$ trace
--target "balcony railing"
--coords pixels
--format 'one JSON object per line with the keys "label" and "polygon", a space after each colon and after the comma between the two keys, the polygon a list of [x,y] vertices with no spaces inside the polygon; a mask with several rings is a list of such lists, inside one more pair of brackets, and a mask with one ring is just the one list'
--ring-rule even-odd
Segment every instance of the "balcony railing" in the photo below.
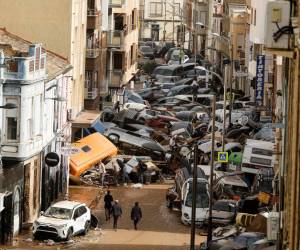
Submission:
{"label": "balcony railing", "polygon": [[124,31],[118,31],[114,30],[112,31],[107,31],[107,46],[110,47],[116,47],[120,48],[124,46],[124,41],[125,35]]}
{"label": "balcony railing", "polygon": [[125,0],[109,0],[109,4],[108,2],[109,8],[113,8],[113,7],[117,8],[121,8],[123,4],[124,5],[125,4]]}
{"label": "balcony railing", "polygon": [[98,16],[99,15],[99,11],[95,9],[89,9],[87,10],[87,14],[88,18],[90,16]]}
{"label": "balcony railing", "polygon": [[96,49],[86,49],[86,58],[97,58],[100,54],[100,49],[98,48],[94,48]]}
{"label": "balcony railing", "polygon": [[123,70],[109,70],[108,73],[108,87],[110,87],[119,88],[122,84],[123,74]]}
{"label": "balcony railing", "polygon": [[88,99],[93,100],[97,98],[99,94],[98,89],[99,88],[93,88],[91,89],[85,88],[85,99]]}

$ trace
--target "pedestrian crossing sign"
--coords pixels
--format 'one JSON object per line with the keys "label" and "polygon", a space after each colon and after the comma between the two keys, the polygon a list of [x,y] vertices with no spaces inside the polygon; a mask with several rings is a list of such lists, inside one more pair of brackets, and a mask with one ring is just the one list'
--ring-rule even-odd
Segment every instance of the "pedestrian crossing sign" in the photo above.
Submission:
{"label": "pedestrian crossing sign", "polygon": [[221,163],[227,163],[228,161],[228,152],[218,152],[218,162]]}

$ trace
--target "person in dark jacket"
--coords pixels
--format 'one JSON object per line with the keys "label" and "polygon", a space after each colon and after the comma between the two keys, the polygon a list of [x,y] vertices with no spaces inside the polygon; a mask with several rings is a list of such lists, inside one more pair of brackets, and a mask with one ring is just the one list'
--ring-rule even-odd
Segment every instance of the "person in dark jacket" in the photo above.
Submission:
{"label": "person in dark jacket", "polygon": [[114,220],[113,225],[113,229],[117,230],[117,225],[119,217],[121,217],[122,213],[122,209],[118,201],[119,200],[115,200],[114,205],[112,207],[112,212]]}
{"label": "person in dark jacket", "polygon": [[138,202],[135,202],[135,204],[131,211],[131,219],[132,219],[134,223],[134,227],[136,231],[137,229],[137,225],[140,220],[141,220],[142,216],[142,212]]}
{"label": "person in dark jacket", "polygon": [[109,190],[108,190],[106,195],[104,197],[104,204],[105,212],[106,220],[107,222],[110,218],[112,210],[112,206],[113,198]]}

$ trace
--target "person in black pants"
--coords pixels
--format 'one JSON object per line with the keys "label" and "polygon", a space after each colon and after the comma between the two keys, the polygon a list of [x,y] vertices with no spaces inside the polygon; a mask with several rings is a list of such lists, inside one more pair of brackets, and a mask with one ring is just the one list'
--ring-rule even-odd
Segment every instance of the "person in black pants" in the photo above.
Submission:
{"label": "person in black pants", "polygon": [[114,205],[112,207],[112,212],[114,220],[113,225],[113,230],[114,228],[116,232],[117,229],[117,225],[119,217],[121,217],[122,213],[122,209],[120,205],[119,204],[118,200],[115,200]]}
{"label": "person in black pants", "polygon": [[107,222],[110,218],[112,210],[112,206],[113,198],[109,190],[108,190],[106,195],[104,197],[104,204],[105,212],[106,220]]}
{"label": "person in black pants", "polygon": [[142,212],[138,202],[135,202],[135,204],[132,209],[131,212],[131,219],[132,219],[134,223],[134,227],[136,231],[137,229],[137,225],[140,220],[141,220],[142,216]]}

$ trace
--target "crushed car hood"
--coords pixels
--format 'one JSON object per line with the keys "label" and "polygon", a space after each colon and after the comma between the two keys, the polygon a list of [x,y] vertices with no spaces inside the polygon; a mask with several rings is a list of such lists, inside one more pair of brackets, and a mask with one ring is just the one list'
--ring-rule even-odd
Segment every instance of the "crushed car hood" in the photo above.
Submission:
{"label": "crushed car hood", "polygon": [[70,221],[66,219],[60,219],[51,217],[41,216],[37,219],[37,221],[36,222],[40,224],[46,224],[56,226],[60,226],[68,223]]}

